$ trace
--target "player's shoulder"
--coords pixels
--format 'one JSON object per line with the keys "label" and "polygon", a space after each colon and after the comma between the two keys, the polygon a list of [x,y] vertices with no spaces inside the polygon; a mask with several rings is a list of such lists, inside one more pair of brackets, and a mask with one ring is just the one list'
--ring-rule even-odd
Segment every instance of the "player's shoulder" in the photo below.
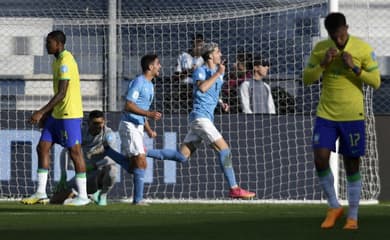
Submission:
{"label": "player's shoulder", "polygon": [[193,74],[193,78],[196,80],[205,80],[206,76],[207,69],[206,65],[203,65],[195,69],[194,73]]}
{"label": "player's shoulder", "polygon": [[143,85],[146,81],[146,79],[144,75],[142,74],[140,75],[139,75],[132,81],[133,83],[133,85]]}
{"label": "player's shoulder", "polygon": [[372,48],[368,42],[367,42],[363,39],[359,37],[354,36],[350,36],[350,41],[351,39],[354,46],[355,47],[359,47],[359,49],[363,50],[368,49],[370,50]]}
{"label": "player's shoulder", "polygon": [[195,72],[206,72],[208,68],[205,64],[204,64],[200,66],[195,69]]}
{"label": "player's shoulder", "polygon": [[104,132],[107,134],[113,134],[114,132],[110,127],[106,126],[104,126]]}
{"label": "player's shoulder", "polygon": [[72,53],[67,50],[65,50],[60,54],[59,58],[63,61],[74,61],[74,57],[73,57]]}
{"label": "player's shoulder", "polygon": [[65,65],[69,67],[75,66],[73,65],[77,63],[76,62],[73,56],[69,51],[65,50],[61,53],[61,54],[59,58],[60,63],[61,67],[63,65]]}
{"label": "player's shoulder", "polygon": [[104,138],[107,142],[111,142],[115,141],[115,134],[113,130],[109,127],[108,126],[104,126]]}

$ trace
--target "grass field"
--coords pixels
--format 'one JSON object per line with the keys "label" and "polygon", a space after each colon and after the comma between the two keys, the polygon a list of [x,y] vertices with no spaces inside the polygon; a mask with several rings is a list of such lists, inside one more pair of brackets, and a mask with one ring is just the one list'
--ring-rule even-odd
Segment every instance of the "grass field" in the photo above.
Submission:
{"label": "grass field", "polygon": [[360,229],[356,231],[346,231],[342,229],[345,219],[340,220],[334,229],[328,230],[321,230],[319,226],[326,210],[326,205],[284,205],[250,204],[155,204],[148,206],[135,206],[123,203],[115,203],[103,208],[93,205],[82,207],[73,207],[57,205],[41,205],[27,206],[14,202],[0,202],[0,239],[50,239],[54,240],[67,239],[110,239],[152,239],[156,240],[171,239],[180,239],[184,240],[197,239],[260,239],[269,240],[278,239],[289,240],[298,239],[302,240],[339,239],[347,240],[352,239],[390,239],[390,203],[360,207]]}

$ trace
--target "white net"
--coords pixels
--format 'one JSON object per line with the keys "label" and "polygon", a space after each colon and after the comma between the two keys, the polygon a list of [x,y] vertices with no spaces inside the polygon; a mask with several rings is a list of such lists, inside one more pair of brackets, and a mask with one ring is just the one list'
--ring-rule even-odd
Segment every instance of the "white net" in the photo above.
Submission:
{"label": "white net", "polygon": [[[155,81],[156,98],[152,108],[163,112],[163,120],[152,124],[160,135],[154,140],[146,139],[146,146],[158,148],[174,148],[183,140],[187,130],[187,118],[192,106],[192,86],[175,78],[176,59],[180,53],[191,48],[193,36],[202,34],[205,40],[217,42],[227,60],[226,82],[221,97],[232,106],[230,113],[223,113],[217,107],[215,123],[231,146],[234,167],[238,183],[244,188],[255,191],[259,200],[281,200],[298,201],[323,199],[314,168],[311,146],[311,131],[319,94],[319,85],[304,88],[301,79],[302,71],[314,42],[321,34],[321,18],[327,14],[327,1],[289,0],[259,1],[252,0],[180,1],[174,0],[160,1],[47,1],[24,1],[14,0],[1,2],[0,34],[2,39],[9,39],[3,45],[0,54],[9,64],[0,66],[1,106],[1,139],[9,139],[1,144],[0,197],[20,197],[35,191],[37,159],[35,149],[40,132],[24,122],[31,112],[46,103],[52,95],[50,65],[51,57],[46,54],[43,45],[45,35],[53,29],[62,29],[68,37],[66,46],[75,56],[80,69],[84,110],[89,111],[95,109],[110,110],[107,114],[109,126],[116,130],[123,102],[122,97],[130,80],[140,73],[139,59],[146,53],[158,53],[163,66],[162,76]],[[178,165],[171,161],[162,162],[149,159],[146,178],[145,197],[155,199],[227,199],[228,187],[219,168],[215,153],[204,144],[191,158],[188,164]],[[270,72],[265,81],[270,85],[276,108],[276,114],[243,114],[240,107],[239,86],[243,80],[242,73],[233,67],[239,56],[245,56],[243,61],[245,65],[258,56],[270,63]],[[110,194],[111,198],[131,197],[132,183],[130,176],[122,172],[118,183]],[[62,148],[58,147],[53,152],[53,161],[48,192],[59,179],[58,154]],[[364,188],[364,199],[376,199],[380,182],[377,181]],[[369,154],[372,171],[362,173],[369,179],[376,175],[377,155]],[[371,131],[369,148],[376,154],[375,132]],[[115,3],[116,20],[110,20],[110,8]],[[114,66],[110,57],[113,48],[117,52]],[[372,113],[372,107],[370,103],[368,111]],[[373,121],[368,128],[373,130]],[[368,103],[373,102],[369,94]]]}

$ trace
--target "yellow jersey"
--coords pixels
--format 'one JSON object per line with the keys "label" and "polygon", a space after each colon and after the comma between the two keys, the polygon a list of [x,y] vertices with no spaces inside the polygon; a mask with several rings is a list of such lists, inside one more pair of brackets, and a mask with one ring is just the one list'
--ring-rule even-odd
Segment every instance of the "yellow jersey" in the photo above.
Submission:
{"label": "yellow jersey", "polygon": [[54,95],[58,92],[59,81],[65,80],[69,81],[67,91],[64,99],[55,106],[52,113],[52,116],[57,119],[63,119],[82,118],[83,116],[82,99],[81,94],[79,73],[78,70],[78,66],[72,54],[68,51],[64,50],[59,55],[52,63],[53,79],[53,85]]}
{"label": "yellow jersey", "polygon": [[[330,39],[324,40],[317,43],[312,52],[303,74],[303,80],[305,85],[312,84],[322,76],[322,86],[320,100],[317,109],[317,116],[330,120],[339,121],[344,121],[365,120],[364,107],[363,83],[367,84],[376,89],[379,88],[381,82],[379,69],[375,54],[369,44],[356,37],[350,35],[343,50],[340,49],[335,59],[325,68],[320,67],[321,60],[323,60],[328,49],[332,47],[337,49],[335,43]],[[341,56],[343,52],[347,52],[352,56],[354,65],[361,69],[361,74],[358,76],[347,66],[343,62]]]}

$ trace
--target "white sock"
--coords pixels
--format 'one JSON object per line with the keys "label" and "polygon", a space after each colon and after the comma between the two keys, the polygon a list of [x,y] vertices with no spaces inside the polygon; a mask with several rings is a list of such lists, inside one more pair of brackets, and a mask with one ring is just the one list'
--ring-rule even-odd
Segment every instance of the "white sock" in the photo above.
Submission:
{"label": "white sock", "polygon": [[38,184],[37,193],[47,194],[46,193],[46,189],[48,174],[48,170],[46,169],[38,169]]}
{"label": "white sock", "polygon": [[87,199],[87,181],[86,174],[84,173],[78,173],[76,176],[76,184],[78,189],[79,197]]}

